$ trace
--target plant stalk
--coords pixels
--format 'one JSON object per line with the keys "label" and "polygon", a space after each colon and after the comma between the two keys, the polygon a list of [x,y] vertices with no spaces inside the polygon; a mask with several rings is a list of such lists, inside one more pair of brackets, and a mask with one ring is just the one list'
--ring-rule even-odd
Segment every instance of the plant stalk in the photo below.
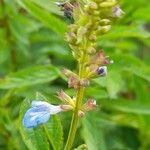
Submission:
{"label": "plant stalk", "polygon": [[[76,106],[73,114],[71,123],[68,137],[64,150],[71,150],[75,137],[77,129],[78,123],[78,118],[79,120],[78,115],[78,111],[80,108],[82,103],[83,95],[84,97],[84,92],[85,88],[83,87],[79,87],[78,91],[77,92],[76,102]],[[79,67],[79,74],[80,78],[82,78],[84,71],[84,64],[80,64]]]}

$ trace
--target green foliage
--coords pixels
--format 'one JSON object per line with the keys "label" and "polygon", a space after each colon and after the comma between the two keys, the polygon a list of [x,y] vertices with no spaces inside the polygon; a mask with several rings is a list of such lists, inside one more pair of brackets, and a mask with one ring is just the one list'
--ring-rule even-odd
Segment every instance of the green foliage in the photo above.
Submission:
{"label": "green foliage", "polygon": [[24,7],[34,16],[42,22],[48,27],[55,32],[61,35],[65,35],[64,34],[66,30],[66,24],[59,19],[57,18],[53,15],[52,15],[46,11],[42,9],[34,3],[33,4],[32,0],[31,1],[27,0],[24,0],[23,3]]}
{"label": "green foliage", "polygon": [[48,65],[46,66],[39,66],[33,67],[18,71],[19,72],[12,73],[12,74],[7,76],[5,79],[0,82],[0,88],[3,89],[20,88],[25,86],[29,86],[43,83],[51,81],[57,78],[59,74],[58,73],[57,69],[53,66],[52,65]]}
{"label": "green foliage", "polygon": [[[0,108],[0,149],[53,149],[57,150],[63,147],[62,129],[59,117],[63,125],[64,135],[64,140],[66,141],[68,130],[68,126],[71,118],[69,113],[63,113],[58,117],[53,115],[47,124],[39,126],[34,129],[25,129],[22,125],[22,117],[25,111],[30,107],[30,103],[35,98],[25,98],[35,94],[36,90],[42,92],[53,103],[59,103],[55,97],[54,92],[68,86],[64,83],[64,79],[59,70],[63,67],[75,69],[75,64],[74,60],[71,56],[70,50],[64,40],[63,36],[68,22],[63,18],[62,13],[55,4],[55,0],[51,1],[47,0],[18,0],[14,1],[10,0],[0,0]],[[114,149],[137,150],[137,149],[146,150],[150,150],[150,103],[149,99],[150,95],[150,61],[149,57],[150,53],[149,49],[150,45],[149,41],[150,35],[149,31],[150,27],[149,2],[146,0],[132,0],[128,1],[122,0],[121,5],[125,13],[123,18],[115,22],[111,31],[107,34],[99,37],[97,42],[99,49],[103,49],[115,62],[108,67],[108,77],[94,79],[86,92],[86,97],[93,97],[97,100],[98,106],[95,112],[91,112],[87,113],[81,122],[79,132],[76,137],[74,148],[78,149],[82,149],[82,144],[85,143],[89,150],[110,150]],[[72,90],[68,90],[68,93],[73,94]]]}
{"label": "green foliage", "polygon": [[87,145],[88,148],[94,150],[99,150],[101,149],[106,150],[107,148],[106,149],[106,144],[104,140],[103,133],[104,132],[98,132],[97,129],[96,124],[96,120],[92,120],[91,122],[91,118],[93,117],[87,116],[88,117],[84,118],[82,122],[83,126],[82,137],[83,135],[84,140]]}

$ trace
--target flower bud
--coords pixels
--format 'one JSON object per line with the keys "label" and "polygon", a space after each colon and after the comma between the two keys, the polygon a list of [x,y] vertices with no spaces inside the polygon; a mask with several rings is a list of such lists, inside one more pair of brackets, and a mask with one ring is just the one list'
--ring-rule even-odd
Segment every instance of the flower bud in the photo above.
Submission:
{"label": "flower bud", "polygon": [[61,10],[64,12],[64,16],[69,19],[73,19],[72,12],[73,12],[73,8],[74,8],[73,4],[72,4],[68,2],[61,3],[57,2],[56,3],[60,8],[61,6]]}
{"label": "flower bud", "polygon": [[73,51],[72,50],[72,54],[74,58],[78,61],[80,61],[80,60],[83,55],[83,50],[82,52],[79,48],[77,51],[77,49]]}
{"label": "flower bud", "polygon": [[95,54],[95,55],[90,58],[89,64],[96,64],[101,65],[110,64],[110,61],[107,56],[106,57],[103,51],[104,50],[100,50],[100,51]]}
{"label": "flower bud", "polygon": [[107,7],[111,7],[115,5],[116,5],[117,1],[116,3],[116,0],[109,0],[111,1],[107,1],[100,3],[100,5],[98,6],[106,8]]}
{"label": "flower bud", "polygon": [[102,66],[97,69],[97,74],[101,76],[106,76],[107,74],[107,67],[106,66]]}
{"label": "flower bud", "polygon": [[87,24],[86,22],[86,27],[88,30],[92,27],[93,23],[91,20],[88,20]]}
{"label": "flower bud", "polygon": [[89,47],[87,50],[88,54],[94,54],[96,51],[97,50],[93,47]]}
{"label": "flower bud", "polygon": [[87,101],[82,107],[82,109],[84,112],[94,110],[96,107],[96,101],[95,100],[90,98],[88,101],[87,99]]}
{"label": "flower bud", "polygon": [[79,78],[76,76],[70,76],[68,82],[68,86],[69,88],[73,87],[75,89],[79,88],[80,84]]}
{"label": "flower bud", "polygon": [[100,24],[103,25],[107,25],[111,22],[110,21],[109,19],[102,19],[101,21],[100,19]]}
{"label": "flower bud", "polygon": [[82,111],[80,109],[78,112],[78,116],[81,117],[82,117],[86,114]]}
{"label": "flower bud", "polygon": [[[100,12],[96,10],[94,10],[93,13],[93,15],[99,16],[100,14]],[[96,20],[97,20],[97,19],[96,18]]]}
{"label": "flower bud", "polygon": [[86,68],[86,72],[87,72],[86,76],[88,79],[93,77],[97,76],[97,71],[98,65],[96,64],[92,64],[90,65]]}
{"label": "flower bud", "polygon": [[69,32],[65,34],[65,38],[67,42],[74,44],[76,41],[76,36],[73,32]]}
{"label": "flower bud", "polygon": [[98,31],[98,33],[102,34],[101,33],[103,34],[106,33],[111,29],[111,25],[107,25],[105,26],[99,26]]}
{"label": "flower bud", "polygon": [[87,28],[83,27],[80,27],[77,32],[77,40],[76,44],[78,44],[82,42],[84,36],[87,32]]}
{"label": "flower bud", "polygon": [[75,103],[74,105],[74,100],[62,90],[59,92],[57,92],[57,98],[58,98],[66,104],[68,104],[74,107]]}
{"label": "flower bud", "polygon": [[[79,79],[78,75],[77,75],[71,71],[67,69],[64,68],[62,71],[64,75],[68,78],[68,87],[71,88],[72,87],[76,89],[78,88],[80,84],[78,83],[80,82]],[[74,52],[74,54],[75,54],[75,53]]]}
{"label": "flower bud", "polygon": [[116,6],[112,8],[112,16],[115,18],[120,18],[125,14],[123,10],[119,8],[121,7],[118,6]]}
{"label": "flower bud", "polygon": [[69,111],[75,109],[70,105],[60,105],[60,107],[62,110],[63,111]]}
{"label": "flower bud", "polygon": [[90,12],[90,6],[86,4],[85,6],[84,4],[84,11],[89,12]]}
{"label": "flower bud", "polygon": [[94,41],[96,41],[97,38],[96,35],[93,34],[89,36],[89,40]]}
{"label": "flower bud", "polygon": [[80,79],[80,86],[86,87],[90,85],[90,81],[86,79],[82,79],[81,81]]}
{"label": "flower bud", "polygon": [[77,75],[68,69],[64,68],[63,67],[62,73],[67,77],[73,76],[77,76]]}
{"label": "flower bud", "polygon": [[92,9],[98,9],[98,5],[94,2],[90,2],[89,7]]}

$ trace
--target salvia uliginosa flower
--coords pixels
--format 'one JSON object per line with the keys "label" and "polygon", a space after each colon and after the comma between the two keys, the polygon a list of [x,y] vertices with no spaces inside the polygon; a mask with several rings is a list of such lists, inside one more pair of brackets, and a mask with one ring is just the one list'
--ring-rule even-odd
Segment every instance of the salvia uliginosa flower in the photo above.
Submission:
{"label": "salvia uliginosa flower", "polygon": [[98,75],[102,76],[106,76],[107,74],[107,66],[100,66],[97,70]]}
{"label": "salvia uliginosa flower", "polygon": [[64,111],[63,108],[65,107],[61,107],[64,105],[52,105],[47,102],[41,101],[32,101],[31,106],[32,107],[28,109],[25,114],[23,120],[23,126],[27,128],[32,128],[37,126],[37,125],[46,123],[50,118],[51,115],[56,114],[62,111]]}

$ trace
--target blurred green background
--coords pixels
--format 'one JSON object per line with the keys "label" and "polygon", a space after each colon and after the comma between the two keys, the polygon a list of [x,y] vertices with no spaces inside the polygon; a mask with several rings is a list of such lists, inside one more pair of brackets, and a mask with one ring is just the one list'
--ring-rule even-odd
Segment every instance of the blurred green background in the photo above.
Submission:
{"label": "blurred green background", "polygon": [[[150,150],[150,66],[150,7],[149,0],[120,0],[120,4],[125,13],[123,18],[114,21],[111,31],[107,34],[98,38],[98,49],[103,48],[108,56],[114,60],[114,64],[109,66],[108,76],[104,78],[98,78],[92,81],[91,86],[86,91],[86,97],[92,97],[96,99],[98,104],[96,111],[90,112],[81,120],[79,128],[74,145],[74,148],[82,144],[86,143],[89,150]],[[0,0],[0,150],[24,150],[28,149],[25,142],[22,138],[19,130],[22,125],[19,119],[19,112],[22,101],[29,96],[34,96],[37,91],[46,96],[51,103],[56,104],[61,103],[55,96],[56,91],[63,89],[70,95],[74,95],[74,91],[67,88],[67,84],[60,71],[63,66],[75,70],[76,68],[76,62],[72,57],[70,48],[64,40],[64,33],[67,28],[68,21],[64,18],[62,13],[59,8],[54,4],[55,0]],[[64,113],[59,115],[64,131],[64,144],[67,136],[71,118],[71,113]]]}

